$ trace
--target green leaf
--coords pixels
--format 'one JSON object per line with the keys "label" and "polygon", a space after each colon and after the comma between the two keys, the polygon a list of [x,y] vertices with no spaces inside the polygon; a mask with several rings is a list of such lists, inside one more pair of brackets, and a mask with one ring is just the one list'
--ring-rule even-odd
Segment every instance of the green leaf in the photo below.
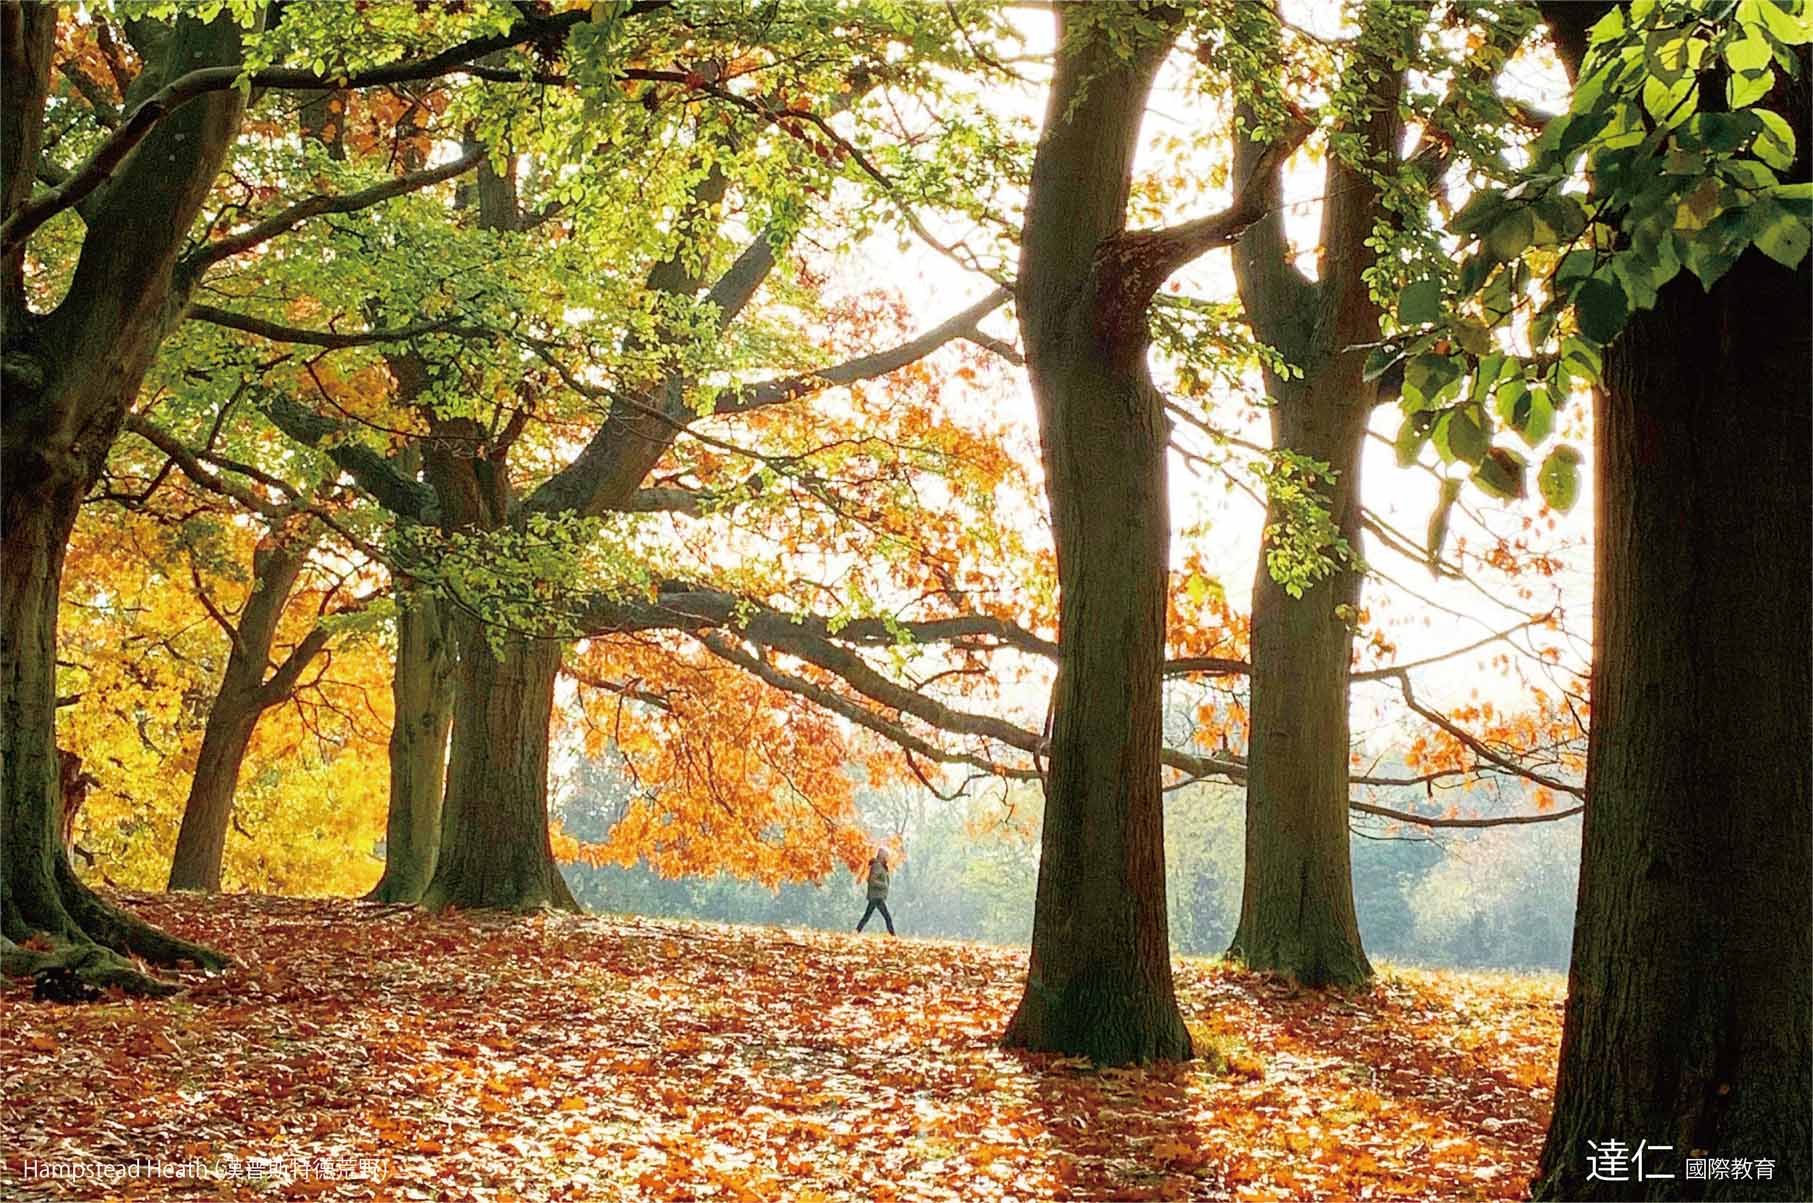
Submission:
{"label": "green leaf", "polygon": [[1810,18],[1806,9],[1801,8],[1798,13],[1792,13],[1776,0],[1761,0],[1757,7],[1764,26],[1769,34],[1778,41],[1788,45],[1798,45],[1813,41],[1813,18]]}
{"label": "green leaf", "polygon": [[1596,346],[1582,339],[1570,336],[1562,340],[1562,360],[1577,370],[1576,374],[1596,384],[1602,371],[1602,357]]}
{"label": "green leaf", "polygon": [[1564,513],[1570,510],[1577,500],[1580,488],[1579,470],[1581,455],[1574,447],[1564,445],[1554,449],[1546,458],[1538,472],[1538,488],[1545,502],[1554,509]]}
{"label": "green leaf", "polygon": [[1453,218],[1452,225],[1457,232],[1471,234],[1483,230],[1495,222],[1507,204],[1501,191],[1490,189],[1483,189],[1473,194]]}
{"label": "green leaf", "polygon": [[1754,237],[1756,248],[1789,269],[1796,268],[1806,254],[1813,239],[1808,224],[1780,207],[1770,202],[1764,223]]}
{"label": "green leaf", "polygon": [[1502,499],[1518,499],[1527,495],[1524,474],[1527,462],[1517,453],[1504,448],[1494,447],[1486,456],[1472,476],[1473,481],[1486,492]]}
{"label": "green leaf", "polygon": [[1772,52],[1768,43],[1764,38],[1752,34],[1727,45],[1724,51],[1724,59],[1734,72],[1755,71],[1768,65],[1772,59]]}
{"label": "green leaf", "polygon": [[1476,356],[1484,356],[1490,353],[1493,345],[1490,332],[1485,325],[1470,317],[1462,316],[1456,318],[1452,325],[1454,338],[1467,353]]}
{"label": "green leaf", "polygon": [[1615,6],[1596,22],[1589,31],[1589,44],[1594,45],[1603,44],[1623,33],[1625,29],[1625,22],[1622,10]]}
{"label": "green leaf", "polygon": [[1733,72],[1728,76],[1726,89],[1728,106],[1734,110],[1746,108],[1769,93],[1775,83],[1775,73],[1771,67],[1755,72]]}
{"label": "green leaf", "polygon": [[1462,373],[1462,366],[1450,357],[1430,353],[1417,356],[1406,367],[1404,387],[1408,407],[1413,410],[1429,408],[1436,403],[1443,390],[1459,379]]}
{"label": "green leaf", "polygon": [[1399,467],[1409,467],[1416,463],[1422,448],[1428,442],[1435,423],[1436,415],[1427,411],[1407,415],[1401,425],[1394,442]]}
{"label": "green leaf", "polygon": [[1573,197],[1557,193],[1538,198],[1532,207],[1538,224],[1537,236],[1539,241],[1560,244],[1571,243],[1584,229],[1589,222],[1585,208]]}
{"label": "green leaf", "polygon": [[1488,254],[1474,254],[1464,261],[1460,269],[1458,285],[1459,294],[1464,297],[1473,295],[1487,279],[1496,263]]}
{"label": "green leaf", "polygon": [[1707,230],[1692,236],[1679,235],[1680,253],[1683,261],[1701,283],[1704,290],[1709,290],[1737,260],[1743,248],[1742,242],[1734,247],[1715,231]]}
{"label": "green leaf", "polygon": [[1697,79],[1689,74],[1671,85],[1658,76],[1652,76],[1645,81],[1642,90],[1642,106],[1658,122],[1671,127],[1683,123],[1697,111]]}
{"label": "green leaf", "polygon": [[1591,250],[1579,249],[1567,252],[1558,263],[1553,274],[1553,280],[1556,286],[1563,287],[1575,281],[1584,279],[1592,275],[1597,263],[1597,253]]}
{"label": "green leaf", "polygon": [[1516,207],[1495,222],[1485,239],[1487,248],[1498,260],[1508,261],[1517,257],[1531,242],[1534,236],[1534,219],[1527,208]]}
{"label": "green leaf", "polygon": [[1764,126],[1752,146],[1752,152],[1758,160],[1779,171],[1785,171],[1793,164],[1796,150],[1796,139],[1792,128],[1786,120],[1771,109],[1759,109],[1754,111]]}
{"label": "green leaf", "polygon": [[1448,463],[1457,460],[1477,465],[1490,447],[1489,439],[1474,409],[1470,406],[1450,411],[1436,425],[1433,440],[1437,450]]}
{"label": "green leaf", "polygon": [[1405,287],[1398,298],[1397,317],[1400,324],[1406,326],[1423,325],[1437,321],[1441,313],[1442,292],[1440,282],[1432,279],[1417,281]]}
{"label": "green leaf", "polygon": [[1596,276],[1583,282],[1573,298],[1577,321],[1582,335],[1602,345],[1610,342],[1622,328],[1628,316],[1628,303],[1622,287],[1614,280]]}
{"label": "green leaf", "polygon": [[1544,442],[1553,431],[1555,410],[1550,398],[1551,394],[1545,387],[1530,390],[1528,401],[1528,416],[1516,430],[1526,444],[1533,448]]}
{"label": "green leaf", "polygon": [[1387,344],[1373,348],[1369,353],[1363,367],[1363,381],[1370,383],[1383,375],[1404,356],[1401,348]]}
{"label": "green leaf", "polygon": [[1515,388],[1508,386],[1500,391],[1496,405],[1500,416],[1531,448],[1541,444],[1553,430],[1554,410],[1548,389],[1540,387],[1531,390],[1522,380],[1517,380]]}

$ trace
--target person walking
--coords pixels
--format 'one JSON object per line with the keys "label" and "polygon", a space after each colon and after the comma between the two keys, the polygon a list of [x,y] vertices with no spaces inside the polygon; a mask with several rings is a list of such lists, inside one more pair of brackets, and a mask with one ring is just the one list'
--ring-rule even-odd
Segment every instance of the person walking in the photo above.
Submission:
{"label": "person walking", "polygon": [[889,868],[885,852],[878,848],[866,868],[867,886],[867,907],[855,930],[860,933],[870,918],[877,912],[883,917],[889,935],[897,935],[886,903],[889,887]]}

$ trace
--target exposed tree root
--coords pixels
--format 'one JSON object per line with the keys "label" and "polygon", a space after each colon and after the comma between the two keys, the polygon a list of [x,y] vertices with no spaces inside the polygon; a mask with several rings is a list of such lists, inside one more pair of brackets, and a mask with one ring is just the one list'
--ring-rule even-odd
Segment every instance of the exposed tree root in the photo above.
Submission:
{"label": "exposed tree root", "polygon": [[182,987],[144,973],[114,951],[89,941],[64,941],[45,951],[23,946],[0,936],[0,970],[10,976],[33,977],[47,970],[64,969],[73,972],[79,981],[99,989],[116,987],[128,994],[143,997],[164,997],[177,993]]}
{"label": "exposed tree root", "polygon": [[136,996],[159,997],[177,993],[182,986],[155,977],[133,964],[132,956],[154,965],[173,967],[188,965],[211,970],[224,969],[233,962],[224,954],[165,932],[111,904],[79,881],[62,857],[57,857],[50,873],[19,873],[9,897],[0,944],[0,971],[13,976],[33,976],[47,969],[68,969],[82,982],[103,989],[115,987]]}

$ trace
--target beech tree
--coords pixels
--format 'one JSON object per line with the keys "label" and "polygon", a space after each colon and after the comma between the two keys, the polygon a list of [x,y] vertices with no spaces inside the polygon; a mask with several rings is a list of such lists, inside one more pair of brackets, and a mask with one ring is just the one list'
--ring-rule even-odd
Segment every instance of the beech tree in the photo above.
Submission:
{"label": "beech tree", "polygon": [[[1603,150],[1588,160],[1595,188],[1636,252],[1668,243],[1695,278],[1657,268],[1653,303],[1636,309],[1605,349],[1596,419],[1598,482],[1594,696],[1580,890],[1556,1103],[1536,1190],[1537,1198],[1617,1198],[1620,1189],[1588,1179],[1586,1140],[1625,1130],[1680,1152],[1762,1149],[1778,1163],[1771,1182],[1703,1183],[1706,1198],[1803,1198],[1813,1191],[1813,856],[1813,794],[1809,787],[1809,658],[1813,436],[1808,222],[1813,169],[1804,139],[1813,111],[1806,49],[1813,27],[1803,6],[1738,3],[1725,24],[1693,5],[1655,5],[1646,16],[1601,5],[1542,6],[1577,89],[1570,122],[1598,121],[1609,96],[1637,90],[1620,65],[1649,37],[1664,63],[1681,46],[1665,102],[1643,93],[1646,156],[1625,164]],[[1682,152],[1704,146],[1692,212],[1712,219],[1655,236],[1649,189],[1673,190],[1657,168],[1669,132]],[[1583,330],[1603,320],[1599,293],[1624,286],[1624,274],[1591,274],[1573,295]],[[1781,178],[1779,184],[1720,156],[1742,146]]]}
{"label": "beech tree", "polygon": [[[1683,1171],[1644,1188],[1729,1197],[1801,1198],[1808,1193],[1813,1067],[1808,710],[1810,393],[1807,308],[1813,189],[1803,137],[1811,114],[1806,47],[1813,35],[1805,5],[1744,0],[1735,4],[1542,5],[1556,47],[1576,84],[1568,112],[1549,122],[1513,188],[1482,188],[1456,218],[1464,252],[1399,302],[1413,329],[1391,355],[1408,355],[1406,380],[1469,381],[1467,403],[1511,421],[1533,395],[1562,400],[1576,379],[1596,386],[1595,649],[1580,888],[1556,1103],[1535,1189],[1538,1198],[1625,1198],[1630,1188],[1592,1173],[1589,1144],[1620,1132],[1680,1158],[1756,1148],[1777,1161],[1771,1181],[1686,1183]],[[1581,456],[1566,446],[1551,452],[1536,476],[1544,497],[1563,507],[1576,497]],[[1523,308],[1527,340],[1463,346],[1455,335],[1470,323],[1501,329]],[[1511,402],[1487,411],[1481,389]],[[1523,464],[1504,465],[1520,486]],[[1573,190],[1583,168],[1590,192]]]}
{"label": "beech tree", "polygon": [[[1232,83],[1252,98],[1240,106],[1233,167],[1235,187],[1260,189],[1264,212],[1235,245],[1233,265],[1244,317],[1277,358],[1262,361],[1273,439],[1264,540],[1252,590],[1245,876],[1241,917],[1229,952],[1253,967],[1288,973],[1306,984],[1358,984],[1371,976],[1354,909],[1347,818],[1350,799],[1349,687],[1365,576],[1362,527],[1393,540],[1362,508],[1360,465],[1375,407],[1395,396],[1387,380],[1365,375],[1367,348],[1378,342],[1398,242],[1426,237],[1431,207],[1445,203],[1443,177],[1490,161],[1504,147],[1510,118],[1496,78],[1533,23],[1520,9],[1374,4],[1355,8],[1356,31],[1333,57],[1339,85],[1316,118],[1325,161],[1316,277],[1302,273],[1284,233],[1284,166],[1276,161],[1265,126],[1304,120],[1301,110],[1280,113],[1276,65],[1289,53],[1276,16],[1255,14],[1224,36],[1261,77]],[[1438,446],[1476,464],[1485,451],[1442,430]],[[1445,511],[1431,531],[1430,563],[1441,561]],[[1418,136],[1406,147],[1405,119],[1415,120]],[[1412,71],[1440,86],[1409,84]],[[1464,36],[1464,58],[1448,49]]]}
{"label": "beech tree", "polygon": [[1134,155],[1153,78],[1183,26],[1181,14],[1164,8],[1093,9],[1058,7],[1058,50],[1026,206],[1017,293],[1026,363],[1038,409],[1059,579],[1059,637],[1038,887],[1027,988],[1004,1039],[1011,1046],[1083,1054],[1108,1064],[1190,1057],[1193,1049],[1174,998],[1168,947],[1161,805],[1161,693],[1170,533],[1166,481],[1167,421],[1146,362],[1148,305],[1168,275],[1212,248],[1229,245],[1260,213],[1257,187],[1239,196],[1228,211],[1164,229],[1129,231],[1127,214]]}
{"label": "beech tree", "polygon": [[[276,66],[247,70],[242,33],[258,27],[261,14],[246,4],[212,14],[123,24],[139,62],[110,126],[95,136],[92,153],[72,167],[57,163],[44,149],[55,45],[62,8],[9,0],[0,10],[6,138],[0,148],[0,360],[9,399],[3,422],[4,530],[4,633],[0,635],[0,750],[4,750],[4,847],[0,854],[0,901],[8,966],[28,969],[49,959],[77,964],[86,976],[152,992],[163,987],[124,964],[120,952],[166,963],[185,959],[217,965],[217,955],[138,923],[77,881],[57,840],[59,797],[54,731],[56,612],[62,561],[82,498],[99,475],[147,369],[210,267],[265,243],[321,213],[351,211],[471,169],[476,157],[386,182],[360,194],[314,197],[223,237],[191,244],[192,228],[237,134],[247,105],[241,79],[255,88],[320,89],[432,78],[463,67],[496,50],[577,25],[587,13],[530,18],[504,6],[484,6],[494,28],[420,60],[385,39],[366,38],[331,81],[311,70]],[[69,286],[60,299],[28,285],[26,263],[34,233],[72,212],[82,225]],[[50,938],[58,951],[32,954],[16,946],[36,933]]]}

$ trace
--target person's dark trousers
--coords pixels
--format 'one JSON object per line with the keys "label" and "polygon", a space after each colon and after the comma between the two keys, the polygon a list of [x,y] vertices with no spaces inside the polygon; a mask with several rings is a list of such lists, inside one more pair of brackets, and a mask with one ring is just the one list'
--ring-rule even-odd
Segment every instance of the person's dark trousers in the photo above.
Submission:
{"label": "person's dark trousers", "polygon": [[864,914],[855,930],[860,933],[870,918],[878,911],[886,923],[888,933],[892,936],[896,934],[890,913],[884,901],[879,899],[870,899]]}

